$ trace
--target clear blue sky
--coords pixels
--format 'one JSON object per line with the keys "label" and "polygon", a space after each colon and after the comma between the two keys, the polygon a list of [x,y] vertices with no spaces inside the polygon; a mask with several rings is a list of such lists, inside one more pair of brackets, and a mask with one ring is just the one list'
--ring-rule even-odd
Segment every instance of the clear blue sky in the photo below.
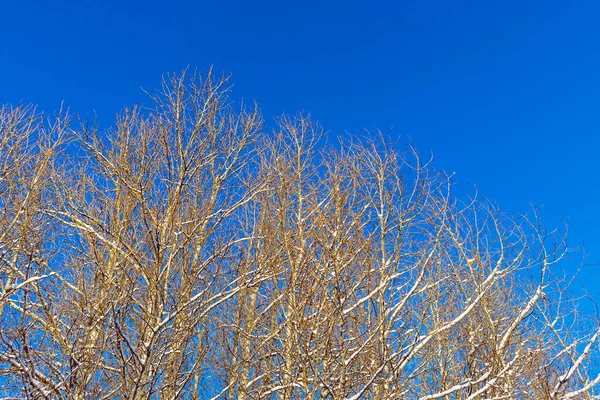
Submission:
{"label": "clear blue sky", "polygon": [[[162,73],[190,66],[205,69],[212,64],[218,70],[232,72],[236,95],[258,100],[267,117],[303,109],[309,111],[332,134],[394,127],[393,135],[410,135],[422,151],[435,153],[437,168],[456,171],[458,186],[475,181],[481,194],[507,211],[525,211],[530,201],[542,206],[542,215],[551,226],[569,221],[571,246],[585,242],[590,262],[600,262],[600,156],[600,1],[394,1],[384,2],[276,1],[24,1],[1,2],[0,16],[0,103],[35,102],[43,111],[55,111],[63,100],[73,111],[89,115],[95,108],[100,121],[108,121],[122,107],[145,99],[139,87],[156,88]],[[600,276],[590,267],[583,273],[589,290],[600,298]]]}

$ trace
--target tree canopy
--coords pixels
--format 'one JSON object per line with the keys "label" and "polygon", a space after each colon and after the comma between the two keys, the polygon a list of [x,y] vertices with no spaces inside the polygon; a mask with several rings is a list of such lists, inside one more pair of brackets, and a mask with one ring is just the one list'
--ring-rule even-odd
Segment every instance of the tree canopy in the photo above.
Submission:
{"label": "tree canopy", "polygon": [[367,139],[347,135],[328,145],[321,127],[306,115],[282,116],[273,130],[266,129],[259,107],[232,103],[227,78],[187,73],[166,76],[150,107],[137,106],[120,113],[112,128],[100,131],[94,124],[77,123],[66,112],[48,120],[28,106],[5,106],[0,109],[0,395],[6,398],[106,399],[110,398],[273,399],[590,399],[598,397],[598,320],[581,312],[580,300],[568,294],[569,280],[558,264],[568,252],[563,235],[547,231],[534,209],[530,217],[505,214],[488,202],[452,194],[452,176],[436,170],[412,145],[402,150],[380,134]]}

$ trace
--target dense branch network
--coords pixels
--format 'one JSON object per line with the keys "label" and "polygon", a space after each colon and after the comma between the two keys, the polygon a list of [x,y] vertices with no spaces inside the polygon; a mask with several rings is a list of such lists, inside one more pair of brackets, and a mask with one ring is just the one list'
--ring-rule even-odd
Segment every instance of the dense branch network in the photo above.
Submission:
{"label": "dense branch network", "polygon": [[235,106],[228,98],[229,80],[206,74],[167,75],[151,109],[138,107],[123,112],[111,129],[102,132],[88,126],[76,127],[67,114],[48,122],[29,107],[0,108],[0,396],[11,398],[94,399],[124,398],[261,399],[590,399],[598,397],[598,321],[582,314],[554,266],[567,254],[563,237],[545,232],[538,218],[512,217],[479,200],[460,201],[451,194],[451,177],[435,171],[411,146],[403,153],[383,139],[342,138],[338,145],[324,146],[322,129],[306,116],[282,117],[273,131],[267,133],[257,107]]}

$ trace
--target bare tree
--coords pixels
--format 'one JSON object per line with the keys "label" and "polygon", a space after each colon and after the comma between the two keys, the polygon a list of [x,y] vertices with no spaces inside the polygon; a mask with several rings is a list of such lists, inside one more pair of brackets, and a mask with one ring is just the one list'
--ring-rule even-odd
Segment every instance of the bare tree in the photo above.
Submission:
{"label": "bare tree", "polygon": [[85,399],[121,398],[284,399],[590,399],[598,397],[598,321],[580,311],[580,300],[569,297],[569,280],[561,276],[559,262],[568,254],[563,236],[545,230],[539,217],[510,216],[477,199],[462,201],[452,194],[452,177],[433,169],[412,146],[403,153],[384,139],[343,138],[337,145],[324,145],[324,131],[304,115],[281,117],[273,133],[265,130],[257,107],[236,106],[228,98],[229,80],[187,73],[166,76],[151,108],[135,107],[122,113],[112,129],[103,131],[84,125],[77,127],[64,117],[49,125],[30,109],[5,107],[0,112],[0,393],[6,397]]}
{"label": "bare tree", "polygon": [[50,396],[53,386],[47,371],[54,368],[52,357],[53,350],[49,345],[43,332],[51,329],[52,322],[45,317],[51,306],[49,302],[54,293],[45,291],[45,282],[56,276],[51,260],[56,254],[54,243],[58,226],[43,215],[43,208],[50,200],[47,188],[64,136],[64,117],[59,118],[54,124],[48,124],[30,107],[5,107],[0,108],[0,364],[0,383],[5,390],[30,396],[40,392]]}

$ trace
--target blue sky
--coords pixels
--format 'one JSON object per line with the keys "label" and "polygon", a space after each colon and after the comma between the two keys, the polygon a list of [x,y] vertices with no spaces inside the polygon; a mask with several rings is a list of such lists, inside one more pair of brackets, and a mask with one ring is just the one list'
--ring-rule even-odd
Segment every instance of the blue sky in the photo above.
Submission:
{"label": "blue sky", "polygon": [[[590,263],[600,262],[600,156],[600,26],[600,1],[397,1],[391,2],[181,1],[21,1],[3,2],[0,13],[0,103],[33,103],[49,113],[58,109],[62,101],[74,111],[90,116],[94,109],[101,123],[108,123],[120,108],[145,99],[140,87],[156,89],[162,73],[190,66],[203,70],[210,67],[232,73],[236,96],[257,100],[268,119],[283,112],[308,111],[333,135],[348,132],[361,133],[363,129],[392,129],[392,135],[410,135],[421,152],[434,152],[437,168],[455,172],[458,190],[476,182],[479,193],[508,211],[526,211],[531,201],[542,207],[542,215],[551,227],[566,219],[570,226],[570,246],[585,243]],[[600,300],[600,276],[596,267],[587,267],[582,276],[591,292]]]}

